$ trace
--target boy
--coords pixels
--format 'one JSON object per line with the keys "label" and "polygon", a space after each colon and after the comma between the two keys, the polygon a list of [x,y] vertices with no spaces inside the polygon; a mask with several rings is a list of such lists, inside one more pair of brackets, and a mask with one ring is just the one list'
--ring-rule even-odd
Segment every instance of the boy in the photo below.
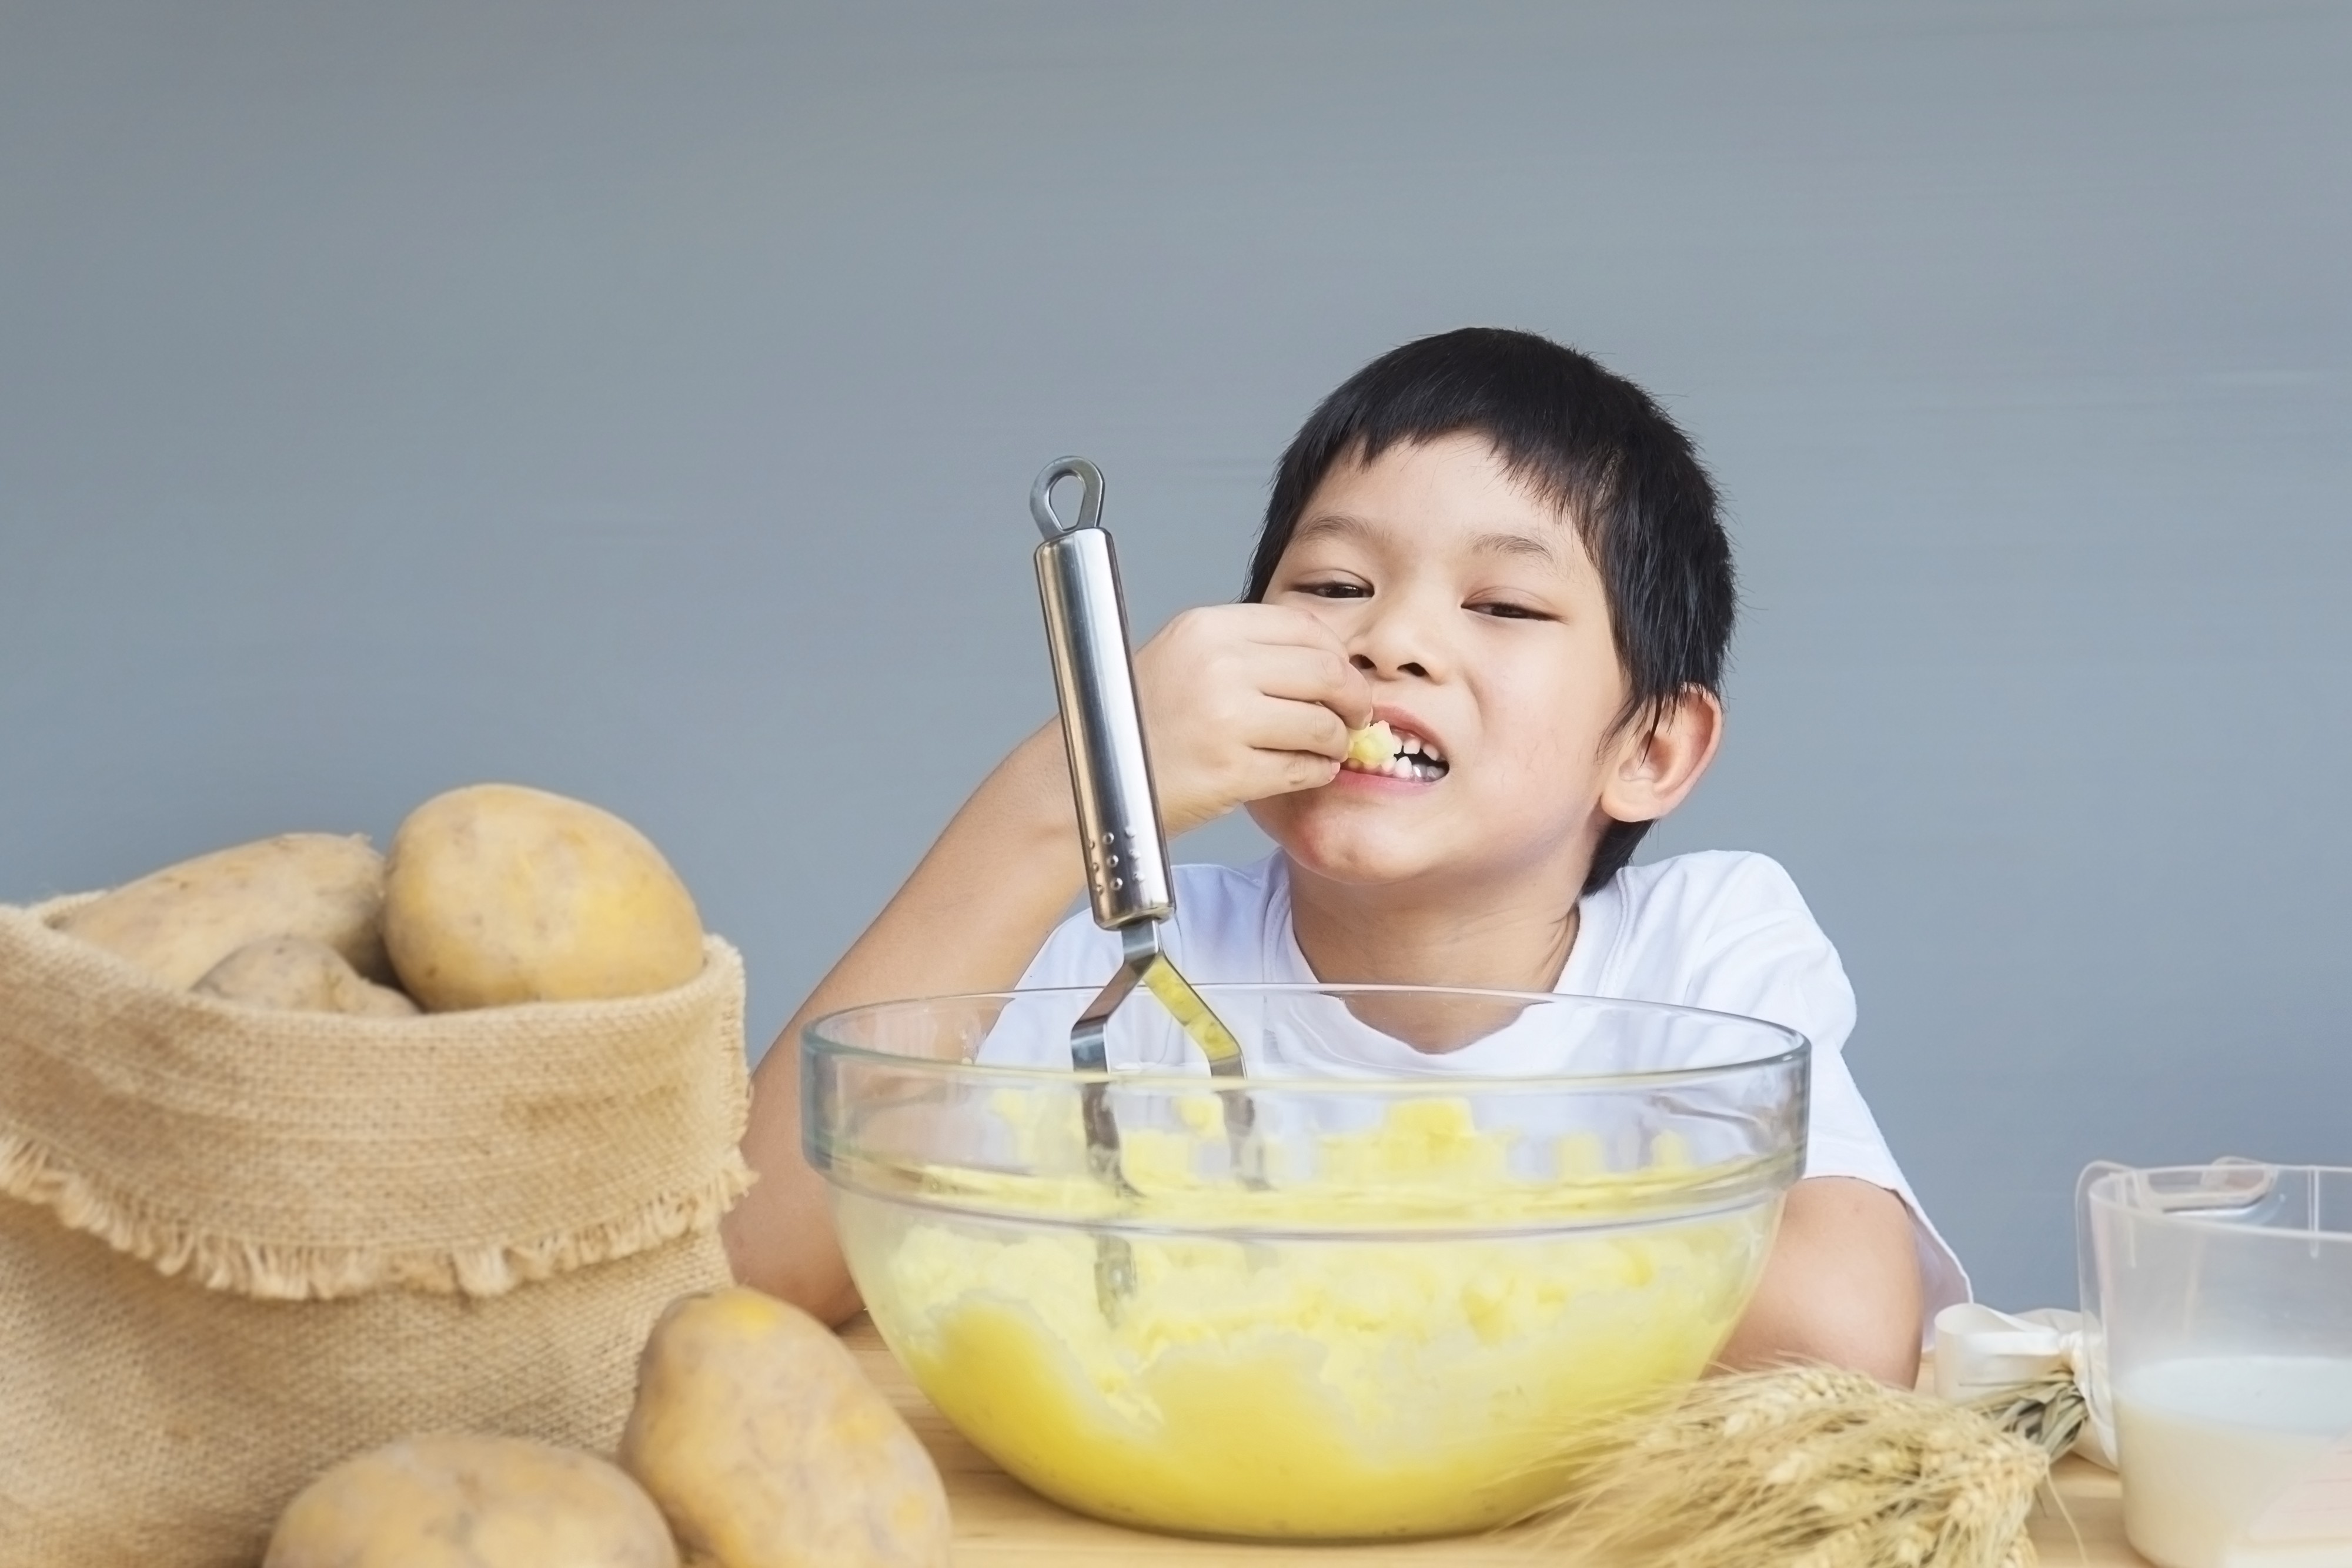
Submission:
{"label": "boy", "polygon": [[[1630,866],[1646,827],[1685,800],[1715,756],[1723,720],[1717,688],[1735,606],[1731,564],[1711,485],[1685,437],[1643,392],[1574,351],[1526,333],[1474,328],[1411,343],[1373,361],[1317,408],[1282,458],[1244,602],[1182,613],[1137,653],[1137,681],[1170,837],[1243,806],[1279,847],[1257,866],[1180,868],[1172,955],[1192,979],[1444,984],[1613,996],[1758,1016],[1804,1032],[1814,1048],[1811,1146],[1757,1295],[1723,1358],[1735,1366],[1802,1356],[1912,1382],[1927,1316],[1967,1291],[1957,1264],[1922,1217],[1841,1059],[1853,1003],[1836,955],[1780,867],[1759,855],[1711,852]],[[1094,986],[1110,972],[1117,945],[1083,913],[1062,921],[1081,878],[1063,742],[1052,724],[1021,744],[973,794],[894,899],[793,1019],[758,1071],[746,1154],[763,1179],[730,1218],[727,1236],[739,1276],[837,1322],[856,1308],[816,1178],[799,1157],[797,1035],[808,1019],[865,1001],[1025,986]],[[1348,760],[1349,733],[1378,718],[1397,735],[1397,751],[1371,767]]]}

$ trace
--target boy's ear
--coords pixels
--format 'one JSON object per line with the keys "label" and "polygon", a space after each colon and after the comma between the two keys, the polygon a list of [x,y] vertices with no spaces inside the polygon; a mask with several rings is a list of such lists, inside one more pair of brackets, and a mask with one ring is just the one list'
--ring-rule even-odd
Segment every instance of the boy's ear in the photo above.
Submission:
{"label": "boy's ear", "polygon": [[1654,727],[1633,724],[1616,742],[1598,805],[1608,817],[1619,821],[1650,821],[1667,815],[1687,797],[1712,761],[1719,743],[1723,724],[1723,706],[1716,695],[1698,686],[1688,686],[1660,711]]}

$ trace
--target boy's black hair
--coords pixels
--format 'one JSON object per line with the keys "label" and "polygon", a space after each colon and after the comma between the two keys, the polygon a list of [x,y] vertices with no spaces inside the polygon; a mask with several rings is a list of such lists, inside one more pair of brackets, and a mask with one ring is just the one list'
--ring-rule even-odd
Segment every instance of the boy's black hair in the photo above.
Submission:
{"label": "boy's black hair", "polygon": [[[1643,391],[1580,352],[1528,332],[1471,327],[1410,342],[1376,359],[1339,386],[1312,413],[1282,457],[1249,572],[1245,600],[1262,601],[1314,489],[1337,463],[1371,461],[1391,446],[1466,433],[1486,437],[1508,472],[1564,512],[1599,568],[1610,608],[1613,640],[1631,690],[1617,724],[1655,726],[1668,703],[1692,686],[1717,694],[1735,613],[1736,590],[1728,540],[1718,517],[1716,491],[1689,439]],[[1594,892],[1627,864],[1650,823],[1617,821],[1603,832],[1581,892]]]}

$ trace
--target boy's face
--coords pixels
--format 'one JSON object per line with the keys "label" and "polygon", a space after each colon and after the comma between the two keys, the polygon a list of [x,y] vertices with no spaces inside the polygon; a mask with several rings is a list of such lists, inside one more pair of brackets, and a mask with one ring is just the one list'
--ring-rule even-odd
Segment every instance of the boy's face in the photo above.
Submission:
{"label": "boy's face", "polygon": [[1607,819],[1603,801],[1640,742],[1614,730],[1627,695],[1600,574],[1567,517],[1506,472],[1483,436],[1461,435],[1391,447],[1372,462],[1336,465],[1312,495],[1268,587],[1266,601],[1307,610],[1336,632],[1372,686],[1377,716],[1425,754],[1375,772],[1347,768],[1329,786],[1255,801],[1251,815],[1307,871],[1344,883],[1499,887],[1530,878],[1574,892]]}

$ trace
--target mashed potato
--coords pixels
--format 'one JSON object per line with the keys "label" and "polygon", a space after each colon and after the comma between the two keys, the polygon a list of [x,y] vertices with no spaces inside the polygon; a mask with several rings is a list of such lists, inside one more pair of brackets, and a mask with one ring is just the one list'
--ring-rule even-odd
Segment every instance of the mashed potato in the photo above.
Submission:
{"label": "mashed potato", "polygon": [[[1639,1173],[1602,1173],[1589,1151],[1566,1139],[1552,1169],[1587,1174],[1534,1181],[1511,1175],[1510,1134],[1479,1131],[1464,1100],[1399,1104],[1379,1126],[1316,1136],[1311,1176],[1286,1179],[1277,1156],[1265,1192],[1195,1179],[1204,1145],[1223,1135],[1213,1095],[1183,1129],[1129,1131],[1123,1149],[1133,1197],[1089,1179],[932,1171],[926,1185],[972,1218],[842,1193],[841,1225],[876,1322],[935,1406],[1013,1475],[1071,1508],[1116,1521],[1192,1533],[1244,1537],[1355,1538],[1447,1533],[1505,1521],[1558,1491],[1563,1478],[1542,1463],[1549,1439],[1582,1415],[1698,1374],[1729,1333],[1760,1268],[1778,1207],[1769,1197],[1730,1214],[1612,1227],[1634,1198],[1699,1176],[1664,1138]],[[1107,1314],[1097,1292],[1095,1221],[1115,1220],[1132,1250],[1135,1288]],[[1076,1136],[1059,1127],[1020,1129],[1024,1140]]]}

